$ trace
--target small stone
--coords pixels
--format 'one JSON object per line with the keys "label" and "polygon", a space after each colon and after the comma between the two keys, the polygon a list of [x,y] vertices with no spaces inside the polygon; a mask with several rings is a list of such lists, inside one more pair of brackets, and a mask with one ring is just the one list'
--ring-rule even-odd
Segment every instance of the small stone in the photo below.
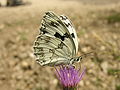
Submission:
{"label": "small stone", "polygon": [[4,82],[0,80],[0,84],[2,84]]}
{"label": "small stone", "polygon": [[119,23],[115,23],[115,27],[119,27]]}
{"label": "small stone", "polygon": [[117,40],[118,38],[115,33],[114,35],[113,33],[113,38]]}
{"label": "small stone", "polygon": [[16,65],[16,61],[12,61],[12,59],[10,63],[9,61],[9,65],[11,66],[15,66]]}
{"label": "small stone", "polygon": [[1,75],[0,80],[5,80],[6,78],[6,76],[5,75]]}
{"label": "small stone", "polygon": [[84,81],[82,79],[79,83],[80,86],[84,86]]}
{"label": "small stone", "polygon": [[34,54],[31,52],[30,51],[29,56],[32,58],[34,58]]}
{"label": "small stone", "polygon": [[86,34],[84,35],[86,39],[89,37],[88,34]]}
{"label": "small stone", "polygon": [[4,29],[5,25],[4,24],[0,24],[0,29]]}
{"label": "small stone", "polygon": [[103,71],[103,72],[107,74],[108,64],[108,62],[104,61],[106,62],[102,62],[101,65],[101,67]]}
{"label": "small stone", "polygon": [[87,52],[89,50],[85,47],[83,48],[82,49],[83,52]]}
{"label": "small stone", "polygon": [[89,86],[90,85],[90,81],[86,81],[86,85]]}
{"label": "small stone", "polygon": [[28,54],[24,52],[25,53],[22,53],[18,56],[22,59],[24,59],[28,57]]}
{"label": "small stone", "polygon": [[100,48],[102,51],[105,50],[105,46],[101,46]]}
{"label": "small stone", "polygon": [[58,81],[59,80],[55,79],[52,81],[52,84],[57,85]]}
{"label": "small stone", "polygon": [[20,80],[24,77],[22,75],[18,75],[17,77],[16,75],[16,80]]}
{"label": "small stone", "polygon": [[27,67],[28,65],[28,63],[24,61],[23,60],[22,65],[23,67]]}
{"label": "small stone", "polygon": [[29,62],[23,61],[21,64],[21,65],[24,70],[29,69],[31,68],[29,64],[27,63]]}
{"label": "small stone", "polygon": [[90,69],[91,70],[88,70],[89,75],[90,74],[94,74],[95,72],[94,71]]}

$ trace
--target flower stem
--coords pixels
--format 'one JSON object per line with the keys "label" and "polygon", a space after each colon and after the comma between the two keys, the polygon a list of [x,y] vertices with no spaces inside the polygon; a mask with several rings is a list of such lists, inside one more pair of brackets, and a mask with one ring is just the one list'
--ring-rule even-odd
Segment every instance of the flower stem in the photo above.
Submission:
{"label": "flower stem", "polygon": [[77,90],[77,87],[63,87],[63,90]]}

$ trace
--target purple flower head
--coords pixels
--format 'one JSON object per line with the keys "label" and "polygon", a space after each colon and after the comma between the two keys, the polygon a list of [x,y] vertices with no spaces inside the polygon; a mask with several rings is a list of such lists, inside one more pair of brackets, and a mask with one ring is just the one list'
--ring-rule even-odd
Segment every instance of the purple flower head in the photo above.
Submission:
{"label": "purple flower head", "polygon": [[80,74],[80,69],[76,69],[75,67],[71,66],[59,66],[59,68],[55,68],[57,73],[56,74],[58,78],[63,86],[64,87],[69,87],[67,88],[72,87],[76,87],[84,75],[85,73],[85,68]]}

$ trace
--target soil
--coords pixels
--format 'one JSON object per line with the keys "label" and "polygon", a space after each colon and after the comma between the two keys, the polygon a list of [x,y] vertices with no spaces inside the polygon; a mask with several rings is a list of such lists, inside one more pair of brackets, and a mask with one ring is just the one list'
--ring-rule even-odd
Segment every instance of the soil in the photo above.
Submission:
{"label": "soil", "polygon": [[42,17],[46,11],[53,11],[59,15],[63,14],[69,17],[73,23],[78,35],[79,43],[79,50],[78,55],[81,55],[85,53],[92,52],[95,54],[82,59],[81,64],[82,68],[86,67],[86,73],[85,75],[78,85],[79,90],[120,90],[120,0],[63,0],[22,0],[28,2],[23,5],[12,7],[0,7],[0,90],[63,90],[55,74],[55,69],[49,66],[43,67],[39,65],[35,62],[35,58],[33,54],[33,44],[35,39],[39,32],[39,26],[41,23]]}

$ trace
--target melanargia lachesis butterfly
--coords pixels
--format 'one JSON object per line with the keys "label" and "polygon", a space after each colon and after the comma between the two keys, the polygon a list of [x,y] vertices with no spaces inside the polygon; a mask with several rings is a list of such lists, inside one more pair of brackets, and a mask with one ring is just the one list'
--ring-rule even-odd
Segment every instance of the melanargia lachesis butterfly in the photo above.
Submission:
{"label": "melanargia lachesis butterfly", "polygon": [[46,12],[42,20],[42,24],[40,28],[40,32],[36,39],[33,47],[34,49],[34,55],[36,56],[36,60],[39,64],[43,66],[46,65],[51,66],[55,66],[65,64],[65,65],[72,64],[75,62],[79,61],[83,58],[81,56],[77,57],[76,56],[76,55],[78,51],[78,42],[76,32],[71,23],[69,19],[65,16],[64,15],[58,16],[52,12]]}

